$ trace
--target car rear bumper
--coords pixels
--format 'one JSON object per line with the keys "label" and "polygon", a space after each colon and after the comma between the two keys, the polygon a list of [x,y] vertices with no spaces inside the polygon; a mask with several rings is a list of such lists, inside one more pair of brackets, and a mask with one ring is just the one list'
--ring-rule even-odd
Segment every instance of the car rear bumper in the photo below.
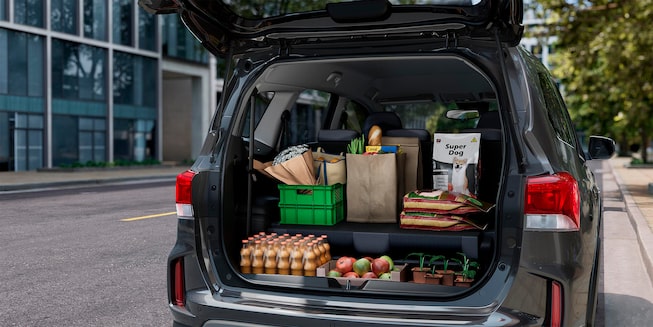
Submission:
{"label": "car rear bumper", "polygon": [[459,308],[436,306],[430,307],[421,305],[421,309],[406,303],[394,305],[394,309],[381,308],[377,311],[362,310],[353,305],[348,308],[337,302],[325,301],[324,305],[313,303],[309,300],[293,298],[293,303],[273,302],[261,299],[257,300],[240,298],[223,297],[218,294],[212,294],[207,289],[187,293],[188,297],[185,308],[172,308],[176,326],[290,326],[362,326],[541,326],[543,320],[538,317],[505,308],[494,310],[490,308]]}

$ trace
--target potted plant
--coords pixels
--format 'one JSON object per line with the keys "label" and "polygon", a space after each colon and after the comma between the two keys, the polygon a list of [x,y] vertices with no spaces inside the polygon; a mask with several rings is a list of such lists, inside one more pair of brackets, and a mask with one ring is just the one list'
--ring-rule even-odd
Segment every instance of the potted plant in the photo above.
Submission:
{"label": "potted plant", "polygon": [[441,284],[441,280],[443,276],[442,274],[437,273],[435,268],[436,268],[435,262],[439,260],[446,260],[446,257],[442,255],[438,255],[436,256],[431,256],[430,261],[429,259],[430,272],[425,274],[425,283],[430,284],[438,285]]}
{"label": "potted plant", "polygon": [[458,254],[462,256],[462,260],[454,259],[461,264],[461,270],[456,275],[455,285],[463,287],[470,287],[475,278],[476,271],[479,267],[478,262],[470,260],[464,253],[458,252]]}
{"label": "potted plant", "polygon": [[[443,262],[443,268],[440,270],[435,270],[438,274],[442,275],[441,282],[442,285],[453,286],[454,284],[454,277],[455,271],[450,269],[449,268],[449,259],[445,257],[444,256],[442,260]],[[456,259],[451,259],[454,260]]]}
{"label": "potted plant", "polygon": [[425,260],[429,255],[420,252],[420,253],[414,252],[416,253],[411,253],[406,256],[406,260],[411,257],[418,257],[419,266],[411,269],[413,276],[413,281],[416,283],[425,283],[425,275],[429,272],[429,268],[424,266]]}

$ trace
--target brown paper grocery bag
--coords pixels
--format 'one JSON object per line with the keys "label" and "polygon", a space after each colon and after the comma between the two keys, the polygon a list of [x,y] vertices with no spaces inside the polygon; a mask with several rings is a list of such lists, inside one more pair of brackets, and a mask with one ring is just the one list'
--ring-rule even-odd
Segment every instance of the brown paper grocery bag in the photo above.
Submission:
{"label": "brown paper grocery bag", "polygon": [[422,156],[419,139],[415,137],[390,137],[384,136],[382,140],[383,145],[399,145],[402,152],[406,154],[405,164],[403,176],[404,182],[404,188],[405,192],[410,192],[424,188],[423,187],[423,171]]}
{"label": "brown paper grocery bag", "polygon": [[398,223],[402,199],[404,194],[403,179],[403,167],[405,158],[404,154],[388,153],[384,154],[368,155],[346,154],[347,178],[347,222],[373,223]]}
{"label": "brown paper grocery bag", "polygon": [[346,184],[346,162],[344,153],[337,155],[325,153],[323,149],[320,147],[315,151],[313,153],[313,165],[317,178],[317,185],[323,185]]}
{"label": "brown paper grocery bag", "polygon": [[[312,152],[309,150],[298,156],[276,165],[270,165],[266,163],[260,165],[267,174],[288,185],[315,185],[316,183],[315,175],[313,165],[313,159]],[[259,168],[259,165],[254,166]]]}

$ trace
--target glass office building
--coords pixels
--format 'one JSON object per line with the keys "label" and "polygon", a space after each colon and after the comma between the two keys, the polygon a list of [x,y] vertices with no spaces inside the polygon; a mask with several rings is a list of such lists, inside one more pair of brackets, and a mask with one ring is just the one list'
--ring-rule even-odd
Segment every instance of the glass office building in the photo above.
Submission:
{"label": "glass office building", "polygon": [[181,24],[177,16],[152,16],[137,6],[137,0],[0,0],[0,171],[22,171],[92,162],[143,161],[150,159],[161,161],[175,161],[192,160],[198,151],[194,146],[201,143],[214,107],[216,86],[215,63]]}

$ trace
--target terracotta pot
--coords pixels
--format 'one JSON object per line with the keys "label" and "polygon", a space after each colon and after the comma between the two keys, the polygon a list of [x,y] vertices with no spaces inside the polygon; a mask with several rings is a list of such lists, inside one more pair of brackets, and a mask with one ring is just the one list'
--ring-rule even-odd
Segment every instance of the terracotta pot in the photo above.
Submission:
{"label": "terracotta pot", "polygon": [[437,273],[443,275],[441,283],[443,284],[441,285],[452,286],[454,285],[454,271],[452,270],[442,271],[444,270],[436,270]]}
{"label": "terracotta pot", "polygon": [[474,280],[475,279],[472,279],[466,278],[460,275],[458,275],[455,280],[454,283],[455,286],[464,287],[470,287]]}
{"label": "terracotta pot", "polygon": [[441,280],[443,276],[444,275],[427,273],[425,276],[425,283],[428,284],[439,285],[441,284]]}
{"label": "terracotta pot", "polygon": [[416,283],[424,283],[426,282],[425,277],[426,273],[430,270],[427,268],[423,268],[415,267],[411,269],[411,270],[413,274],[413,281]]}

